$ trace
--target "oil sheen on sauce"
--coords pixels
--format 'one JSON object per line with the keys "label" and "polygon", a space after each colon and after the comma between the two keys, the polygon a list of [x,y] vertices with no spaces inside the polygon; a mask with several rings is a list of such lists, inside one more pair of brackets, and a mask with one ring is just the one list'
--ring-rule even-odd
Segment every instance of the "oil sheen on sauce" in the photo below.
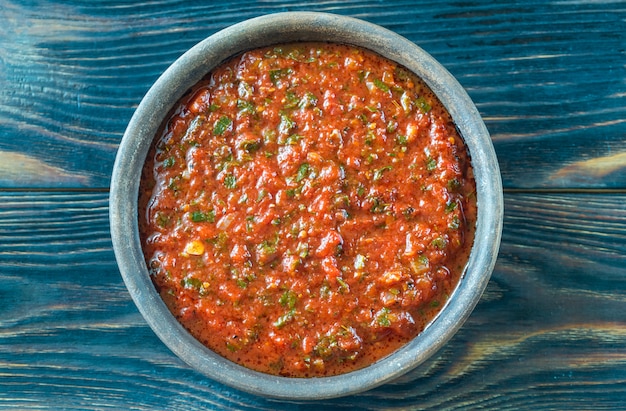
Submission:
{"label": "oil sheen on sauce", "polygon": [[139,196],[139,226],[146,260],[154,285],[173,314],[190,333],[209,348],[232,361],[261,372],[292,377],[331,376],[362,368],[393,352],[421,332],[443,306],[460,279],[472,245],[476,213],[475,186],[469,156],[449,114],[424,83],[402,67],[368,51],[340,44],[302,43],[247,51],[216,68],[184,97],[161,128],[145,164]]}

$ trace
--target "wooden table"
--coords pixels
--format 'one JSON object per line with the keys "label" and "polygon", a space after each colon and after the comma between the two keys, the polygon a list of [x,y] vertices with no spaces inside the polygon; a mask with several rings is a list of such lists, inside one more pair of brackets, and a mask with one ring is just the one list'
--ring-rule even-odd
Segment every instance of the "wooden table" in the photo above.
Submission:
{"label": "wooden table", "polygon": [[[0,409],[338,409],[456,409],[626,409],[626,3],[618,1],[423,1],[310,0],[305,2],[235,0],[201,4],[191,1],[36,1],[0,0]],[[239,392],[212,381],[185,365],[160,342],[137,311],[122,281],[112,252],[108,218],[108,186],[116,149],[132,112],[154,80],[180,55],[198,41],[231,24],[257,15],[290,10],[319,10],[358,17],[392,29],[423,47],[452,72],[469,92],[489,127],[499,159],[505,188],[505,220],[501,251],[488,289],[466,324],[432,360],[396,381],[361,395],[315,403],[295,404],[269,400]]]}

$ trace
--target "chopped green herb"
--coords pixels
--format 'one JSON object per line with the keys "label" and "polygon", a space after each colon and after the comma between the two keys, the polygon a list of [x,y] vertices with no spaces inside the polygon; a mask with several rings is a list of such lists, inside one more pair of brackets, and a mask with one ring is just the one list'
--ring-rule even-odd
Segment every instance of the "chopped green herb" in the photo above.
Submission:
{"label": "chopped green herb", "polygon": [[407,136],[398,134],[396,137],[396,141],[398,145],[404,146],[407,145],[408,141],[408,140]]}
{"label": "chopped green herb", "polygon": [[250,216],[246,216],[246,228],[247,232],[251,232],[253,230],[253,226],[256,218],[252,215],[248,215]]}
{"label": "chopped green herb", "polygon": [[340,277],[337,277],[337,281],[340,285],[340,287],[343,291],[348,292],[350,291],[349,285]]}
{"label": "chopped green herb", "polygon": [[296,250],[300,258],[305,258],[309,256],[309,247],[308,243],[299,243],[297,248]]}
{"label": "chopped green herb", "polygon": [[371,197],[372,205],[370,208],[370,212],[375,213],[382,213],[386,211],[388,206],[388,205],[383,202],[379,197],[373,197],[372,199]]}
{"label": "chopped green herb", "polygon": [[292,309],[294,308],[298,300],[298,296],[295,292],[291,290],[286,290],[281,296],[279,300],[279,303],[284,307],[288,307],[286,308]]}
{"label": "chopped green herb", "polygon": [[331,291],[330,286],[327,284],[323,284],[320,288],[320,297],[325,298],[326,298],[330,297]]}
{"label": "chopped green herb", "polygon": [[240,111],[242,113],[255,114],[256,112],[256,108],[254,104],[252,102],[245,100],[238,99],[237,102],[237,107]]}
{"label": "chopped green herb", "polygon": [[460,220],[458,216],[459,215],[454,215],[451,222],[449,223],[448,227],[453,230],[457,230],[460,226]]}
{"label": "chopped green herb", "polygon": [[461,185],[458,179],[457,178],[453,178],[449,180],[447,184],[447,187],[449,191],[455,191],[459,189]]}
{"label": "chopped green herb", "polygon": [[427,158],[426,163],[426,169],[429,171],[433,171],[436,169],[437,165],[437,163],[435,159],[429,155]]}
{"label": "chopped green herb", "polygon": [[295,92],[291,91],[287,91],[285,98],[286,102],[284,106],[286,108],[294,108],[300,105],[300,98],[297,96]]}
{"label": "chopped green herb", "polygon": [[162,228],[166,228],[169,224],[171,220],[170,216],[159,211],[156,215],[156,222],[158,226]]}
{"label": "chopped green herb", "polygon": [[171,156],[172,157],[169,157],[163,161],[163,166],[164,168],[168,168],[172,167],[175,163],[175,157]]}
{"label": "chopped green herb", "polygon": [[365,194],[365,187],[361,184],[359,184],[356,191],[358,196],[361,197]]}
{"label": "chopped green herb", "polygon": [[446,204],[445,211],[447,213],[449,213],[453,211],[458,207],[458,203],[454,201],[451,201]]}
{"label": "chopped green herb", "polygon": [[281,112],[280,115],[279,131],[282,135],[287,133],[296,126],[295,122],[290,118],[288,114]]}
{"label": "chopped green herb", "polygon": [[191,214],[191,221],[196,223],[201,222],[208,222],[212,223],[215,222],[215,210],[211,210],[206,212],[198,211],[193,211]]}
{"label": "chopped green herb", "polygon": [[392,170],[392,166],[388,165],[381,168],[374,170],[373,177],[373,181],[377,181],[381,179],[383,175],[384,172],[390,171]]}
{"label": "chopped green herb", "polygon": [[302,181],[302,180],[308,176],[310,171],[310,167],[308,163],[304,163],[302,164],[301,164],[298,170],[295,181],[298,182]]}
{"label": "chopped green herb", "polygon": [[387,85],[382,81],[379,79],[374,79],[374,85],[381,90],[385,92],[387,92],[390,90],[388,85]]}
{"label": "chopped green herb", "polygon": [[445,238],[441,237],[438,237],[433,240],[432,240],[431,244],[436,248],[440,250],[444,249],[447,245],[447,241]]}
{"label": "chopped green herb", "polygon": [[215,122],[214,126],[214,130],[213,131],[215,135],[221,135],[225,132],[230,128],[232,124],[232,120],[228,117],[226,116],[222,116]]}
{"label": "chopped green herb", "polygon": [[420,275],[427,271],[429,268],[429,258],[424,255],[420,255],[415,259],[410,262],[410,265],[414,273],[415,274]]}
{"label": "chopped green herb", "polygon": [[428,113],[431,109],[431,105],[422,97],[421,96],[416,99],[415,103],[420,110],[424,113]]}
{"label": "chopped green herb", "polygon": [[280,80],[285,77],[292,73],[293,70],[290,68],[284,68],[282,69],[278,69],[270,70],[269,73],[270,79],[275,86],[279,81]]}
{"label": "chopped green herb", "polygon": [[238,351],[241,348],[232,343],[227,341],[226,343],[226,347],[229,351],[234,352]]}
{"label": "chopped green herb", "polygon": [[386,307],[383,307],[378,313],[376,320],[378,324],[384,327],[388,327],[392,324],[391,323],[389,316],[390,312],[390,309]]}
{"label": "chopped green herb", "polygon": [[315,107],[317,105],[318,101],[317,97],[312,93],[311,92],[307,92],[304,97],[300,100],[298,107],[302,109],[307,108]]}
{"label": "chopped green herb", "polygon": [[236,177],[232,174],[228,174],[224,179],[224,186],[229,189],[233,189],[236,188]]}
{"label": "chopped green herb", "polygon": [[246,151],[250,153],[254,152],[259,150],[262,144],[263,143],[259,140],[245,140],[241,143],[240,147]]}
{"label": "chopped green herb", "polygon": [[291,134],[293,135],[289,135],[287,138],[286,137],[282,143],[284,145],[295,145],[296,143],[304,138],[305,137],[299,134]]}
{"label": "chopped green herb", "polygon": [[278,318],[273,324],[276,328],[280,328],[279,329],[283,327],[294,318],[295,314],[295,309],[291,309],[291,310]]}
{"label": "chopped green herb", "polygon": [[200,290],[202,283],[200,280],[194,277],[188,277],[181,280],[181,285],[185,288],[189,289]]}

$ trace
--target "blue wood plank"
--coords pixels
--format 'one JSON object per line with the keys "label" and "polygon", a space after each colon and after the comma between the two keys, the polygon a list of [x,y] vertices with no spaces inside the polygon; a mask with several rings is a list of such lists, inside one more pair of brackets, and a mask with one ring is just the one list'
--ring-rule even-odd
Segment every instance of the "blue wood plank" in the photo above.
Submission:
{"label": "blue wood plank", "polygon": [[151,331],[134,306],[117,270],[109,239],[107,193],[46,192],[0,193],[0,388],[0,409],[273,409],[467,409],[623,409],[626,405],[626,355],[623,348],[626,344],[626,216],[625,195],[548,194],[508,194],[505,199],[506,215],[501,253],[490,284],[472,316],[450,342],[427,363],[395,381],[364,394],[320,402],[298,404],[268,400],[227,388],[193,371],[169,351]]}
{"label": "blue wood plank", "polygon": [[424,48],[449,69],[469,91],[490,129],[502,166],[504,185],[511,188],[626,188],[623,158],[613,156],[626,153],[626,81],[626,8],[622,2],[476,2],[365,1],[257,2],[235,1],[200,4],[179,1],[111,2],[50,1],[42,8],[39,2],[1,0],[0,61],[2,65],[0,84],[0,187],[107,187],[118,142],[136,105],[155,79],[184,51],[204,38],[229,25],[261,14],[294,10],[318,10],[358,17],[394,30]]}

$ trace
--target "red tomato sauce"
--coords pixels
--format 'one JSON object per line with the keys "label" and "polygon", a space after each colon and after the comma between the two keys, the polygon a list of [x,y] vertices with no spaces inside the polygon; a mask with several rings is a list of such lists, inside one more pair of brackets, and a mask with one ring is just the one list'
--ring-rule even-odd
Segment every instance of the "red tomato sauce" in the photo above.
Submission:
{"label": "red tomato sauce", "polygon": [[181,100],[157,137],[145,165],[139,197],[141,234],[145,257],[156,288],[175,317],[203,344],[230,360],[265,373],[295,377],[329,376],[360,369],[393,352],[421,332],[446,302],[464,270],[472,243],[476,215],[475,184],[466,147],[447,111],[422,81],[396,64],[363,49],[334,44],[304,43],[249,51],[230,60],[213,71]]}

